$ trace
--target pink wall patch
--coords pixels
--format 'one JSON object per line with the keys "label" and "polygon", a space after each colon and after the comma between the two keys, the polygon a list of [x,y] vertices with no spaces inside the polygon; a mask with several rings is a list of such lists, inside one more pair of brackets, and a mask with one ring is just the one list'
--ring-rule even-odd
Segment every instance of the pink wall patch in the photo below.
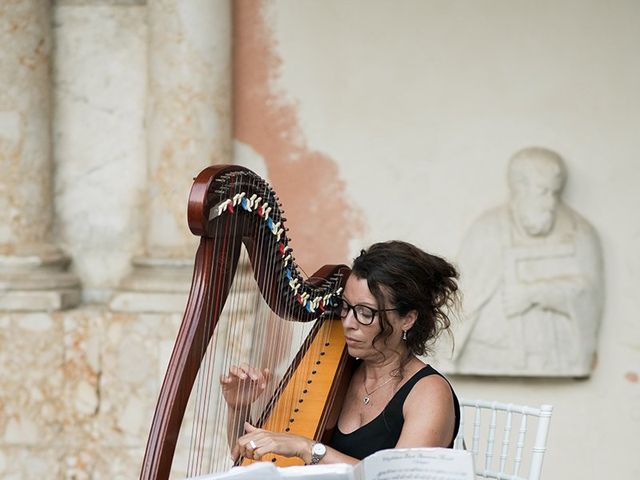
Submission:
{"label": "pink wall patch", "polygon": [[233,2],[234,48],[233,92],[234,96],[234,135],[237,140],[249,145],[265,159],[270,182],[282,201],[297,262],[309,275],[326,263],[350,263],[348,252],[350,238],[364,229],[361,214],[347,202],[344,181],[339,178],[336,162],[325,154],[308,149],[300,126],[295,104],[273,89],[282,61],[277,55],[273,36],[264,15],[264,1],[240,0]]}

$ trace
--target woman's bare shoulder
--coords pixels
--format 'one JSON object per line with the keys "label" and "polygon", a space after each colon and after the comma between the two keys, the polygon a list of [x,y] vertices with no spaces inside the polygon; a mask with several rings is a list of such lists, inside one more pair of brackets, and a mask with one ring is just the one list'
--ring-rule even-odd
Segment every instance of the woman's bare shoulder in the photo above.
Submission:
{"label": "woman's bare shoulder", "polygon": [[456,415],[451,388],[445,378],[435,373],[422,378],[414,385],[403,406],[403,413],[405,421],[400,439],[397,445],[399,447],[445,447],[449,445],[453,436]]}
{"label": "woman's bare shoulder", "polygon": [[427,403],[430,408],[436,408],[441,407],[446,410],[453,409],[453,396],[450,384],[445,378],[437,374],[432,374],[419,379],[411,390],[405,403],[405,411],[407,407],[412,411],[415,407],[418,411],[423,410]]}

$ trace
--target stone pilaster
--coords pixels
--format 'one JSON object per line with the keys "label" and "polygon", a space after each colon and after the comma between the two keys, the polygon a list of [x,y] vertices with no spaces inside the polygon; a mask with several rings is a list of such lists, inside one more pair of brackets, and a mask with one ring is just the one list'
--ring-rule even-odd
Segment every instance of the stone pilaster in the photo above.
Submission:
{"label": "stone pilaster", "polygon": [[183,311],[190,282],[197,240],[188,229],[186,218],[186,205],[193,176],[210,163],[230,163],[232,146],[231,121],[231,11],[230,0],[203,0],[187,2],[176,0],[151,0],[147,3],[149,38],[149,86],[147,106],[148,190],[144,253],[133,260],[133,271],[113,297],[110,306],[115,311]]}
{"label": "stone pilaster", "polygon": [[64,309],[78,304],[80,300],[80,289],[77,277],[66,271],[70,260],[52,241],[53,208],[51,123],[49,62],[51,46],[50,3],[37,0],[24,0],[17,2],[1,2],[0,7],[0,84],[0,310],[34,311]]}

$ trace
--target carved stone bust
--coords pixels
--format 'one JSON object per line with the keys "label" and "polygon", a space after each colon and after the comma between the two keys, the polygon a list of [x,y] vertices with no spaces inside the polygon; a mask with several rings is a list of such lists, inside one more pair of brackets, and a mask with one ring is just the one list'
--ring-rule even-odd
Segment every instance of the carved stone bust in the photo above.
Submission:
{"label": "carved stone bust", "polygon": [[458,255],[463,295],[463,320],[455,335],[453,371],[467,374],[523,376],[562,376],[581,377],[590,375],[593,365],[603,301],[602,260],[601,248],[594,228],[580,215],[562,201],[561,195],[567,176],[565,164],[558,154],[545,148],[531,147],[519,151],[511,158],[508,169],[510,196],[507,204],[489,211],[476,220],[467,233]]}

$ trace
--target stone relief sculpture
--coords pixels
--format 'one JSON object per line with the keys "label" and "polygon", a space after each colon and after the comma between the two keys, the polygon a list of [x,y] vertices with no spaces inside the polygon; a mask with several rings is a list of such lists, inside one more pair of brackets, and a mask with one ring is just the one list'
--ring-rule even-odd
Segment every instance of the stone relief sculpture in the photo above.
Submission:
{"label": "stone relief sculpture", "polygon": [[455,337],[454,372],[467,374],[525,376],[589,376],[593,365],[603,300],[602,258],[598,237],[592,226],[580,215],[562,201],[561,195],[567,176],[565,164],[557,153],[543,148],[533,147],[519,151],[511,158],[508,170],[510,197],[508,204],[486,212],[470,228],[460,250],[458,260],[462,275],[464,299],[464,319]]}

